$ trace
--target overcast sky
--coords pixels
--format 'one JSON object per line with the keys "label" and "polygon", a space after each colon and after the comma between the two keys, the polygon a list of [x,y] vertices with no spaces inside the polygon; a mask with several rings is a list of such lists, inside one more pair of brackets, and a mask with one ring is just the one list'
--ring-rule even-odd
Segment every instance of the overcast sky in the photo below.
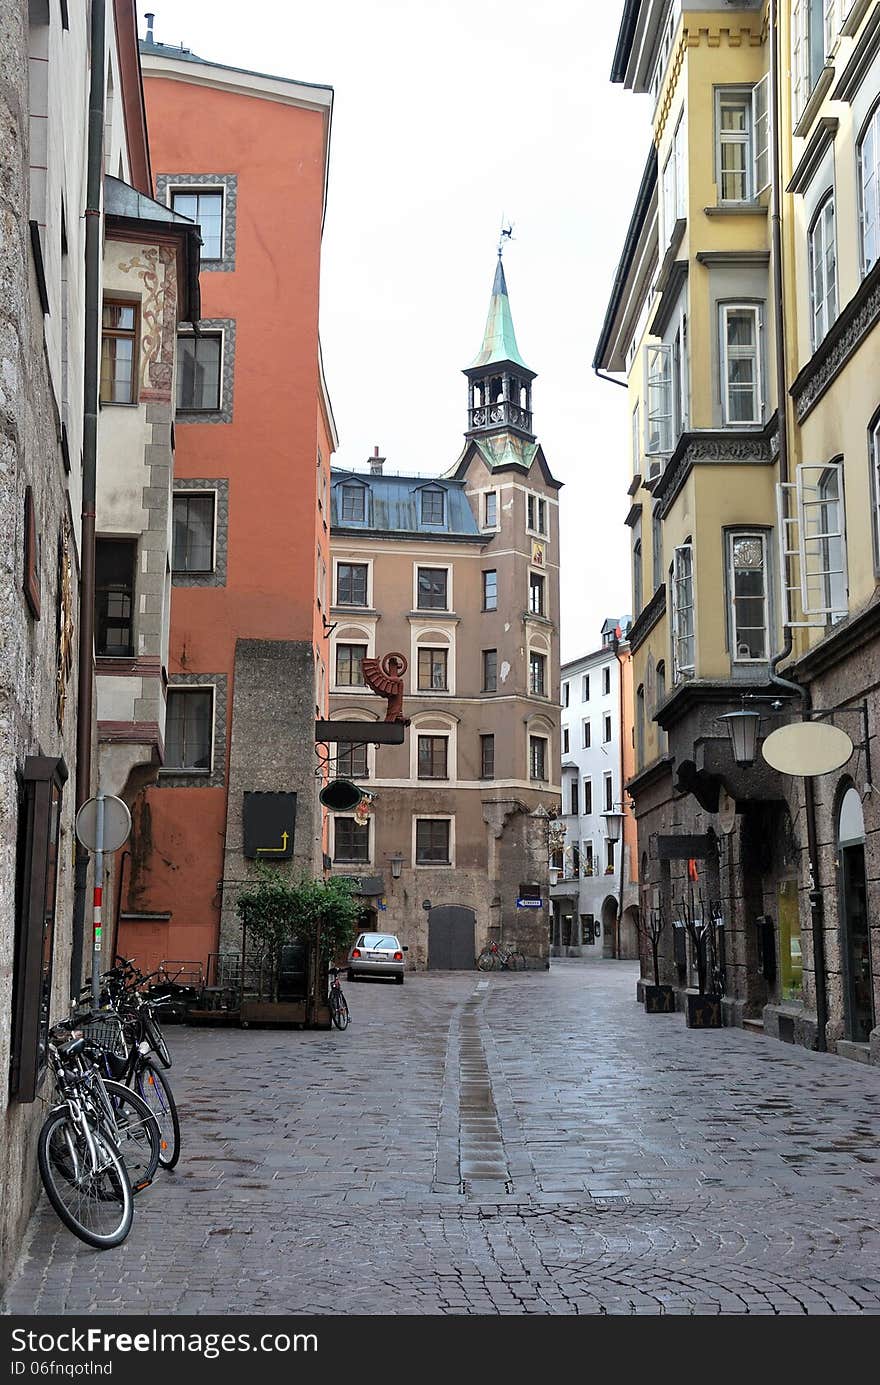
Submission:
{"label": "overcast sky", "polygon": [[389,469],[435,475],[457,460],[466,423],[466,381],[461,372],[479,349],[488,306],[502,215],[514,224],[514,240],[505,251],[505,268],[520,352],[538,376],[533,393],[534,425],[554,475],[561,480],[562,660],[597,647],[602,618],[630,610],[626,488],[630,470],[626,393],[594,377],[590,365],[651,136],[645,101],[610,84],[609,73],[623,0],[364,0],[320,0],[310,5],[282,0],[138,0],[139,14],[154,11],[156,40],[183,44],[206,59],[335,87],[328,202],[323,251],[321,331],[327,377],[340,439],[338,465],[360,467],[377,443]]}

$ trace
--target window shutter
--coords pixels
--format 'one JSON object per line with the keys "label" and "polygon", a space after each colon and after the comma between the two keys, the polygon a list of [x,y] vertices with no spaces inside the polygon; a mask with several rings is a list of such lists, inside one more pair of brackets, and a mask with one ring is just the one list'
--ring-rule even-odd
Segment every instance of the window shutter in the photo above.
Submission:
{"label": "window shutter", "polygon": [[753,170],[753,196],[756,196],[770,184],[770,147],[769,74],[765,74],[752,90]]}

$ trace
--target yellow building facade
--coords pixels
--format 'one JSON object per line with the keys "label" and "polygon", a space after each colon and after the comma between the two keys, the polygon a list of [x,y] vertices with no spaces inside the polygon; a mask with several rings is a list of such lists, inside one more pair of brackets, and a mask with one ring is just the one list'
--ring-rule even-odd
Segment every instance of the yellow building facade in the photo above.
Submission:
{"label": "yellow building facade", "polygon": [[[880,664],[880,17],[879,0],[722,0],[692,8],[682,0],[626,0],[611,78],[653,102],[650,149],[595,355],[594,368],[627,385],[631,408],[628,523],[632,534],[636,772],[629,785],[638,822],[643,916],[663,921],[663,981],[675,988],[683,1009],[694,987],[714,991],[726,1022],[748,1024],[795,1041],[880,1063],[880,817],[870,779],[870,749],[877,718],[876,670]],[[761,740],[787,722],[817,718],[841,726],[855,743],[847,764],[810,780],[773,770],[760,752],[734,747],[725,716],[744,710]]]}

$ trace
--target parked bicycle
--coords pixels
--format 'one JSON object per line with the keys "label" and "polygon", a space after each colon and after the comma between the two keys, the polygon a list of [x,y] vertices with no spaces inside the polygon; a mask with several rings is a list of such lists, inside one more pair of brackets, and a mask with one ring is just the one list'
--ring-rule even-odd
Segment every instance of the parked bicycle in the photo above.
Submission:
{"label": "parked bicycle", "polygon": [[159,1127],[150,1109],[137,1094],[117,1082],[105,1082],[95,1061],[98,1051],[68,1022],[51,1030],[47,1047],[48,1062],[61,1101],[51,1110],[39,1133],[37,1146],[39,1173],[48,1197],[63,1223],[84,1242],[102,1250],[122,1244],[131,1229],[134,1194],[150,1184],[159,1162]]}
{"label": "parked bicycle", "polygon": [[339,981],[339,976],[342,969],[330,966],[329,973],[328,1002],[332,1024],[340,1030],[346,1029],[350,1021],[350,1012]]}
{"label": "parked bicycle", "polygon": [[525,956],[521,952],[514,950],[507,950],[497,942],[493,941],[484,948],[476,959],[478,968],[483,971],[502,969],[515,970],[523,970],[526,966]]}

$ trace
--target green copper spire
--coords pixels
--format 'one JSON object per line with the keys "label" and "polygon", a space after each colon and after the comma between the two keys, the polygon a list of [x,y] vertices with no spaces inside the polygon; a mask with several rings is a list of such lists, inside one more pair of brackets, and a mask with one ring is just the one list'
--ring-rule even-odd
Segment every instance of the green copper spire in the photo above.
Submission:
{"label": "green copper spire", "polygon": [[479,353],[468,369],[473,369],[506,361],[519,366],[533,374],[520,355],[516,340],[502,260],[500,250],[492,292],[482,347]]}

